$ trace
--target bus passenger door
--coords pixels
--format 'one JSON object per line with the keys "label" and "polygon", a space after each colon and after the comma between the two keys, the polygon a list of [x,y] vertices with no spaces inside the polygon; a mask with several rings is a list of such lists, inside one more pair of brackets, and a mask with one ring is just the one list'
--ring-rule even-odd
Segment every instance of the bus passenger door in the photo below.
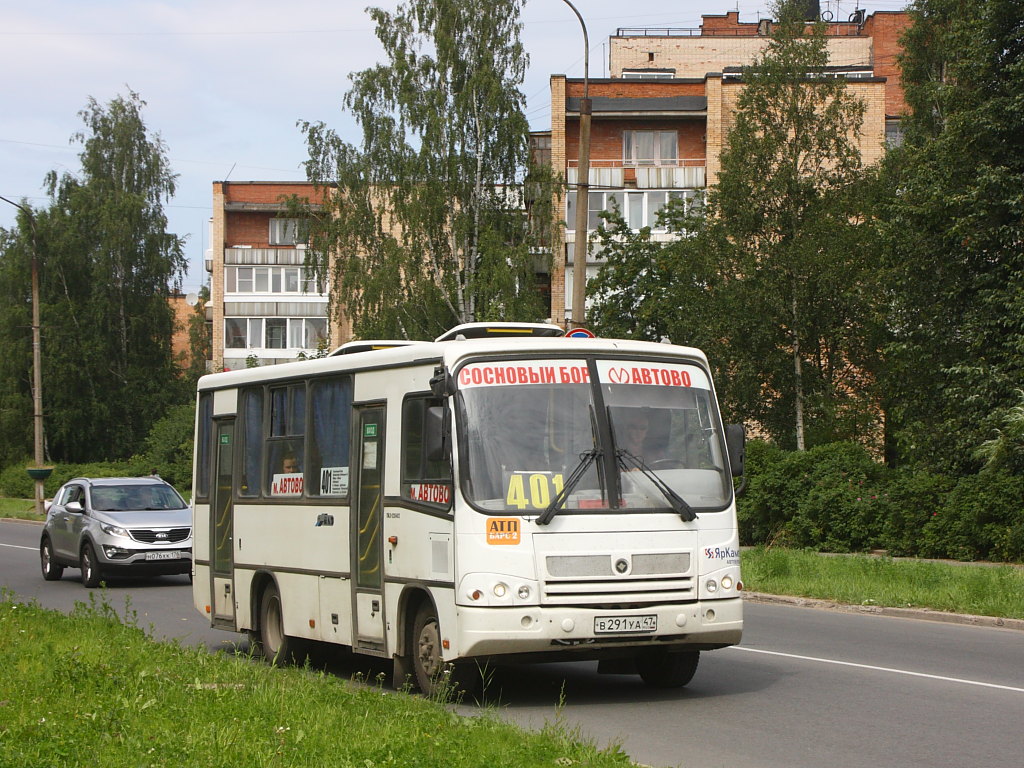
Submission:
{"label": "bus passenger door", "polygon": [[366,653],[386,655],[384,628],[383,592],[382,532],[385,443],[385,410],[382,405],[357,408],[357,449],[352,521],[352,565],[354,589],[354,648]]}
{"label": "bus passenger door", "polygon": [[212,566],[212,580],[213,624],[235,628],[235,604],[233,592],[233,461],[234,419],[216,420],[215,480],[211,502],[210,559]]}

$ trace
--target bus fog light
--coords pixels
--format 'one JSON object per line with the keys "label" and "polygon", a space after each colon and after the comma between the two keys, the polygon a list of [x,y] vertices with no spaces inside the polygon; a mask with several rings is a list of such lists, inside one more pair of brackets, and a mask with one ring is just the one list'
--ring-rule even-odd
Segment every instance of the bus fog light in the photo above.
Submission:
{"label": "bus fog light", "polygon": [[728,576],[726,576],[721,579],[721,584],[722,588],[726,590],[731,589],[732,585],[733,585],[732,578]]}
{"label": "bus fog light", "polygon": [[527,600],[530,596],[530,589],[527,585],[523,585],[518,588],[517,594],[520,600]]}
{"label": "bus fog light", "polygon": [[675,617],[675,622],[678,627],[684,627],[686,623],[687,619],[686,615],[684,613],[680,613]]}
{"label": "bus fog light", "polygon": [[575,627],[575,623],[573,619],[569,618],[565,618],[561,623],[561,627],[563,631],[568,633],[573,631]]}
{"label": "bus fog light", "polygon": [[714,622],[716,615],[714,609],[708,609],[705,614],[705,620],[708,622]]}
{"label": "bus fog light", "polygon": [[529,628],[533,622],[533,618],[529,615],[524,615],[521,619],[521,624],[524,629]]}
{"label": "bus fog light", "polygon": [[493,594],[498,598],[502,598],[506,595],[508,590],[507,586],[503,583],[499,583],[495,584],[493,588]]}
{"label": "bus fog light", "polygon": [[706,588],[707,592],[712,593],[716,592],[718,588],[718,585],[716,581],[710,578],[706,583]]}

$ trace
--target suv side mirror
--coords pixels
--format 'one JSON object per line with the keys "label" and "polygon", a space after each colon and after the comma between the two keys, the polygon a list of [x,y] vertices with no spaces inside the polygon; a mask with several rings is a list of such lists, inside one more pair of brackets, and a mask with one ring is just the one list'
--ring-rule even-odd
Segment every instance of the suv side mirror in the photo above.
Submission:
{"label": "suv side mirror", "polygon": [[732,475],[735,477],[741,476],[745,474],[745,424],[729,424],[725,428],[726,443]]}
{"label": "suv side mirror", "polygon": [[72,501],[65,505],[65,509],[69,512],[77,514],[81,514],[85,511],[81,502],[76,500],[77,501]]}

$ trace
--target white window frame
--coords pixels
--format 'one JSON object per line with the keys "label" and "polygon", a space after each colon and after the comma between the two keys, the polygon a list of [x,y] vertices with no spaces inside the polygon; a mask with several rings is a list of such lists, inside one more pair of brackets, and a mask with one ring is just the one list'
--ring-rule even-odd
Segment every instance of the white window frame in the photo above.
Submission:
{"label": "white window frame", "polygon": [[[623,165],[631,167],[642,166],[674,166],[679,165],[678,130],[663,131],[623,130]],[[640,139],[651,142],[651,157],[640,157]],[[665,151],[667,146],[672,148],[671,156]]]}

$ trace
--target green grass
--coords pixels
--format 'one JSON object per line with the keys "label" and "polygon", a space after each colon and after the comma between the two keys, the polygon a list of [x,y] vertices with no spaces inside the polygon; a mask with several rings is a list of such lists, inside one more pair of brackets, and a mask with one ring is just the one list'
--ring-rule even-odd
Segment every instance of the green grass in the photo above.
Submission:
{"label": "green grass", "polygon": [[35,514],[34,499],[28,499],[6,498],[0,497],[0,518],[14,518],[32,520],[42,520],[46,518]]}
{"label": "green grass", "polygon": [[967,614],[1024,619],[1024,567],[941,563],[862,555],[844,556],[826,556],[815,552],[777,548],[755,548],[742,552],[742,570],[745,589],[758,592],[826,599],[849,604],[923,608]]}
{"label": "green grass", "polygon": [[275,668],[243,657],[151,641],[134,625],[130,609],[121,616],[105,603],[80,604],[70,616],[17,602],[6,592],[0,600],[0,756],[0,766],[101,766],[115,768],[160,766],[251,767],[292,766],[379,768],[386,766],[487,766],[562,766],[625,767],[632,763],[618,748],[601,749],[555,722],[538,733],[526,732],[485,710],[479,717],[461,717],[442,704],[377,685],[361,685],[306,668]]}

